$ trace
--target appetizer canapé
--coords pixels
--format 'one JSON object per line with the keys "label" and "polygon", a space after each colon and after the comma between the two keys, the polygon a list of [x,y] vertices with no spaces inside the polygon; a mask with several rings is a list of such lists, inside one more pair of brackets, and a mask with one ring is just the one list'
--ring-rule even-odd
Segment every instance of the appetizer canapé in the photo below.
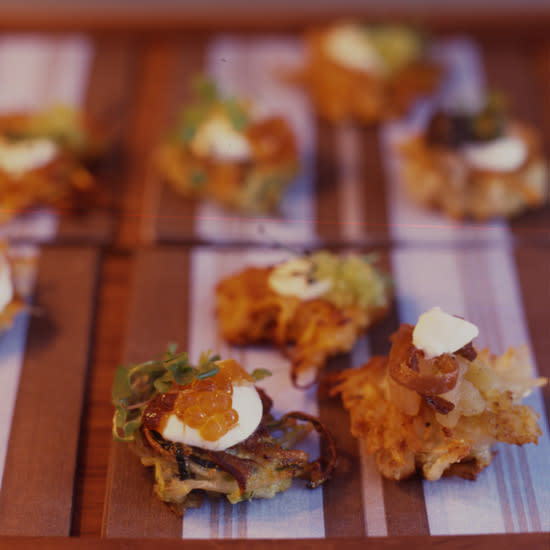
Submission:
{"label": "appetizer canap\u00e9", "polygon": [[546,379],[534,377],[526,348],[511,349],[498,358],[486,350],[478,352],[471,342],[479,333],[476,326],[462,319],[450,315],[435,307],[421,316],[415,326],[403,324],[391,338],[392,346],[388,357],[375,356],[361,367],[343,371],[331,393],[341,395],[344,406],[350,413],[352,434],[359,439],[366,452],[374,455],[379,471],[387,478],[397,480],[406,478],[418,472],[428,480],[436,480],[443,476],[454,475],[473,480],[492,460],[491,446],[497,442],[516,444],[536,443],[541,432],[537,422],[538,416],[530,407],[519,403],[534,387],[546,384]]}
{"label": "appetizer canap\u00e9", "polygon": [[540,133],[532,127],[507,119],[502,100],[492,96],[481,111],[471,113],[438,111],[432,117],[425,132],[403,143],[400,148],[403,160],[402,175],[406,189],[411,197],[420,203],[440,210],[454,218],[469,217],[480,220],[501,216],[512,216],[545,203],[548,195],[548,172],[542,151]]}
{"label": "appetizer canap\u00e9", "polygon": [[161,176],[177,192],[186,197],[208,199],[238,211],[252,213],[276,211],[284,191],[296,176],[298,165],[298,155],[295,137],[286,120],[279,116],[255,117],[252,106],[236,99],[222,99],[212,83],[203,81],[197,88],[198,97],[195,103],[184,107],[176,128],[170,139],[157,148],[156,155],[156,165]]}
{"label": "appetizer canap\u00e9", "polygon": [[70,209],[82,206],[95,190],[94,178],[85,166],[86,162],[95,158],[103,147],[102,138],[78,110],[65,106],[56,106],[49,109],[34,113],[0,115],[0,220],[7,220],[24,211],[39,206],[51,206]]}
{"label": "appetizer canap\u00e9", "polygon": [[[293,478],[305,479],[309,488],[316,488],[329,478],[335,462],[335,451],[331,436],[317,419],[301,412],[291,412],[276,421],[270,413],[272,401],[263,390],[255,387],[255,381],[270,373],[260,369],[250,375],[233,359],[222,360],[217,356],[202,355],[197,368],[190,365],[187,354],[170,351],[162,359],[128,367],[118,367],[113,388],[113,400],[116,410],[113,421],[114,439],[129,442],[145,466],[153,466],[155,475],[155,494],[180,515],[188,508],[200,506],[204,493],[214,496],[225,495],[231,503],[258,498],[271,498],[290,487]],[[313,427],[324,440],[324,456],[311,462],[306,452],[292,448],[295,443],[306,435]]]}
{"label": "appetizer canap\u00e9", "polygon": [[319,372],[329,357],[350,350],[358,336],[387,313],[391,300],[391,284],[388,276],[376,268],[372,257],[354,255],[342,256],[323,251],[294,258],[279,265],[267,267],[249,267],[222,280],[216,287],[217,315],[222,336],[231,344],[240,345],[265,342],[274,344],[290,357],[292,364],[291,371],[293,382],[300,387],[307,387],[317,380]]}
{"label": "appetizer canap\u00e9", "polygon": [[299,77],[304,82],[321,117],[333,122],[351,119],[366,124],[374,123],[406,113],[413,101],[422,95],[433,91],[438,83],[440,70],[427,59],[426,37],[410,27],[395,25],[368,25],[355,22],[343,22],[323,28],[311,29],[306,36],[308,62]]}

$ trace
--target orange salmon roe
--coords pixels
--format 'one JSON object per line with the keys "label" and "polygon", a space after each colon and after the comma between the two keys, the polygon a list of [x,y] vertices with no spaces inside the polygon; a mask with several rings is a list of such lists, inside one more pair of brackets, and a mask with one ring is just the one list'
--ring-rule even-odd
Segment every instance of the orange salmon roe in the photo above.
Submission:
{"label": "orange salmon roe", "polygon": [[178,394],[173,411],[179,419],[191,428],[197,429],[203,438],[208,441],[216,441],[238,424],[238,413],[232,407],[233,384],[255,381],[234,359],[220,360],[216,364],[219,368],[219,372],[214,376],[201,380],[194,380],[191,384],[184,386]]}

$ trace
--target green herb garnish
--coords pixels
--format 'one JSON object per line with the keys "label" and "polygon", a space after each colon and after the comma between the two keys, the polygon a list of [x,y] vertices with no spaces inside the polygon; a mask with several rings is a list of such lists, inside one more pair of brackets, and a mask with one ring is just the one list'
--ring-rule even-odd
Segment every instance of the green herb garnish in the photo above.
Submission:
{"label": "green herb garnish", "polygon": [[220,360],[220,356],[206,352],[201,354],[198,366],[191,365],[187,353],[176,353],[177,346],[170,344],[162,360],[154,360],[130,366],[120,366],[116,369],[112,391],[112,401],[116,409],[113,421],[113,436],[115,440],[124,441],[130,441],[134,439],[136,431],[141,424],[143,412],[148,402],[159,393],[165,393],[178,386],[190,384],[195,379],[203,380],[218,373],[219,368],[215,363]]}
{"label": "green herb garnish", "polygon": [[190,175],[191,184],[195,187],[199,187],[203,185],[207,180],[207,176],[205,172],[201,170],[193,170]]}
{"label": "green herb garnish", "polygon": [[195,98],[192,104],[187,105],[180,111],[178,127],[174,135],[175,140],[187,144],[191,142],[201,124],[217,111],[222,115],[227,117],[233,127],[237,131],[243,131],[251,121],[244,103],[234,98],[223,99],[220,94],[215,82],[203,76],[194,78],[190,86]]}
{"label": "green herb garnish", "polygon": [[270,371],[266,369],[254,369],[256,370],[252,371],[251,375],[256,381],[260,381],[272,375],[271,371]]}
{"label": "green herb garnish", "polygon": [[223,101],[226,113],[234,129],[238,131],[243,131],[250,122],[250,118],[248,114],[243,105],[233,98]]}

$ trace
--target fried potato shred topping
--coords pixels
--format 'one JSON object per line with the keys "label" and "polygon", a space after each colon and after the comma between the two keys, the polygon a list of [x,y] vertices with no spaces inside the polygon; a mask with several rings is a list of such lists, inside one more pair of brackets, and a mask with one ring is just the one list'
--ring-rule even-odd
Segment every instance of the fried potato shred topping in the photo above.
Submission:
{"label": "fried potato shred topping", "polygon": [[[291,378],[297,387],[308,387],[317,381],[320,371],[329,357],[349,351],[358,336],[387,313],[391,299],[391,285],[389,279],[368,262],[353,256],[344,260],[326,252],[321,252],[311,257],[321,266],[317,270],[322,276],[335,277],[333,286],[325,295],[311,299],[301,299],[296,296],[276,293],[269,285],[269,277],[274,267],[249,267],[222,280],[216,289],[217,316],[222,337],[232,345],[245,345],[255,343],[273,343],[292,361]],[[345,270],[348,265],[352,266],[352,276],[349,280]],[[365,270],[361,281],[357,281],[357,271]]]}

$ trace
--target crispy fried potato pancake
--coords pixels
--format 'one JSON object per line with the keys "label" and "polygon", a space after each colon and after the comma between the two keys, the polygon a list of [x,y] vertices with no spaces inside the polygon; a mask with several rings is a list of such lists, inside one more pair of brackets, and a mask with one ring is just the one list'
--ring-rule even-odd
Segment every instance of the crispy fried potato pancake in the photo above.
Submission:
{"label": "crispy fried potato pancake", "polygon": [[307,387],[317,380],[319,372],[330,357],[351,350],[358,336],[364,332],[374,323],[386,315],[391,299],[391,289],[373,268],[372,277],[377,289],[365,304],[351,303],[339,305],[325,297],[304,300],[295,296],[278,294],[269,285],[269,277],[274,267],[250,267],[224,279],[216,286],[216,307],[220,330],[224,339],[233,345],[245,345],[255,343],[273,343],[292,361],[291,374],[294,383],[300,387]]}
{"label": "crispy fried potato pancake", "polygon": [[[324,28],[315,28],[308,31],[305,38],[308,57],[307,65],[293,78],[306,87],[321,117],[332,122],[340,122],[346,120],[356,120],[364,124],[371,124],[403,115],[420,95],[434,91],[440,79],[441,70],[433,63],[422,57],[413,58],[398,68],[381,74],[360,70],[340,64],[328,55],[326,49],[326,40],[328,35],[336,26],[332,25]],[[364,26],[367,33],[369,27]]]}
{"label": "crispy fried potato pancake", "polygon": [[428,207],[440,210],[454,219],[472,218],[476,220],[484,220],[496,217],[508,217],[520,214],[527,209],[543,205],[548,199],[548,169],[541,150],[541,136],[535,129],[516,122],[510,131],[526,143],[528,153],[525,162],[515,170],[508,172],[489,171],[470,166],[458,149],[431,146],[424,135],[418,135],[400,144],[399,151],[403,159],[402,176],[405,188],[411,198]]}
{"label": "crispy fried potato pancake", "polygon": [[95,160],[103,150],[105,145],[99,131],[78,111],[66,106],[55,106],[40,112],[34,113],[17,113],[0,116],[0,145],[24,144],[39,139],[46,139],[55,144],[57,150],[52,159],[41,165],[16,174],[0,168],[0,221],[6,221],[27,210],[42,206],[51,206],[61,209],[73,211],[85,210],[98,193],[96,181],[86,164]]}
{"label": "crispy fried potato pancake", "polygon": [[[301,412],[289,412],[277,421],[271,414],[272,401],[262,389],[253,386],[254,381],[264,376],[266,372],[249,374],[233,359],[220,360],[219,356],[202,354],[197,367],[190,365],[187,353],[176,354],[172,347],[161,359],[117,369],[112,391],[113,403],[116,409],[113,419],[113,435],[115,440],[128,443],[144,464],[155,468],[155,494],[181,516],[187,508],[200,506],[203,495],[224,496],[232,503],[259,498],[271,498],[290,487],[294,478],[306,479],[308,488],[317,488],[330,477],[336,461],[335,445],[331,435],[317,418]],[[314,429],[320,437],[321,456],[311,461],[308,453],[293,447]],[[222,441],[232,430],[237,432],[228,440]],[[255,419],[251,425],[245,417],[250,415]],[[244,390],[240,398],[235,396],[235,391]]]}
{"label": "crispy fried potato pancake", "polygon": [[[477,353],[473,348],[446,355],[449,362],[454,362],[458,376],[452,388],[439,395],[429,390],[436,388],[433,377],[424,385],[417,385],[416,391],[396,381],[390,373],[396,364],[409,368],[419,378],[417,367],[411,363],[412,325],[403,325],[392,337],[392,349],[389,357],[375,356],[361,367],[343,370],[331,391],[333,395],[340,394],[345,408],[349,410],[351,422],[351,433],[358,438],[367,453],[374,455],[378,468],[384,477],[395,480],[404,479],[418,472],[428,480],[437,480],[443,476],[452,475],[474,480],[480,471],[489,465],[492,459],[491,447],[496,441],[519,445],[536,443],[541,432],[537,422],[538,415],[528,406],[520,404],[521,398],[528,394],[532,388],[546,383],[546,379],[532,377],[533,371],[526,348],[510,349],[500,357],[491,355],[487,349]],[[407,381],[400,372],[397,379]]]}

